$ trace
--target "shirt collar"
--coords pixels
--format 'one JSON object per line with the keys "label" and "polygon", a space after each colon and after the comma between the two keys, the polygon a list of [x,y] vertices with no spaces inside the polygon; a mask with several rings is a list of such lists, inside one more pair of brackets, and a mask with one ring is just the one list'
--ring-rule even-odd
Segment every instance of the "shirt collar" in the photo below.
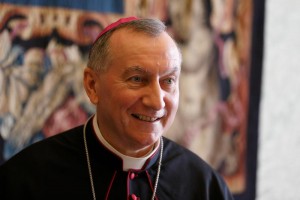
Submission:
{"label": "shirt collar", "polygon": [[143,157],[139,157],[139,158],[127,156],[123,154],[117,150],[112,146],[108,143],[102,135],[99,127],[97,122],[97,118],[96,115],[94,115],[93,120],[93,127],[95,131],[97,137],[102,144],[109,150],[121,158],[123,162],[123,170],[126,171],[131,170],[129,169],[138,170],[142,169],[147,160],[156,152],[159,147],[159,143],[158,141],[155,145],[155,147],[153,150]]}

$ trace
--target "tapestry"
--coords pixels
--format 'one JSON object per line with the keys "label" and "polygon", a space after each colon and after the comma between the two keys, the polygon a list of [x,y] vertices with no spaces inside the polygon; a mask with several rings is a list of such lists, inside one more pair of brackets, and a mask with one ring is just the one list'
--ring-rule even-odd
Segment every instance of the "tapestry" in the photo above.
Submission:
{"label": "tapestry", "polygon": [[86,66],[89,48],[99,33],[105,26],[123,16],[153,17],[161,19],[167,26],[168,31],[178,44],[183,56],[180,84],[180,104],[174,123],[165,136],[188,148],[200,156],[222,175],[236,199],[255,199],[255,194],[258,112],[259,101],[262,46],[255,43],[262,42],[263,8],[265,2],[246,0],[112,0],[63,1],[45,0],[2,0],[0,4],[0,164],[24,148],[33,143],[84,123],[96,110],[84,92],[82,80],[83,70]]}

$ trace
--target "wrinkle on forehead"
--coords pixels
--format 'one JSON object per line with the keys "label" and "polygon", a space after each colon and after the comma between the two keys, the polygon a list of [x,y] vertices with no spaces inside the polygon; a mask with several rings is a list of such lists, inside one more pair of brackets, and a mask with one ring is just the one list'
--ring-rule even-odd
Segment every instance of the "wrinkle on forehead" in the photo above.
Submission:
{"label": "wrinkle on forehead", "polygon": [[[161,56],[156,59],[162,58],[166,58],[171,60],[178,61],[177,65],[181,65],[181,56],[178,48],[176,44],[169,35],[165,31],[158,36],[150,36],[143,33],[131,31],[126,29],[122,29],[115,32],[110,39],[110,51],[112,55],[116,58],[119,56],[129,56],[137,54],[138,55],[141,51],[146,49],[147,51],[153,55],[158,54],[156,55]],[[165,46],[165,51],[157,51],[157,47],[158,48],[162,46]],[[128,53],[128,55],[125,54]]]}

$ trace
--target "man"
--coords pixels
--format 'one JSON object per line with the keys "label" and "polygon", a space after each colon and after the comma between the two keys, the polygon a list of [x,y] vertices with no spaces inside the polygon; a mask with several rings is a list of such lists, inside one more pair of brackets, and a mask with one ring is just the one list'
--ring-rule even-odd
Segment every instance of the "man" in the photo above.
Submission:
{"label": "man", "polygon": [[5,163],[0,170],[0,199],[111,199],[115,200],[124,199],[160,199],[189,200],[193,199],[206,200],[212,200],[233,199],[221,177],[207,165],[204,161],[188,150],[163,137],[162,134],[171,126],[177,110],[179,95],[179,80],[181,60],[181,55],[175,43],[166,32],[164,24],[158,20],[150,19],[139,19],[131,17],[121,19],[103,30],[94,44],[90,52],[88,66],[84,72],[84,86],[90,101],[96,105],[96,114],[85,124],[35,144],[26,149]]}

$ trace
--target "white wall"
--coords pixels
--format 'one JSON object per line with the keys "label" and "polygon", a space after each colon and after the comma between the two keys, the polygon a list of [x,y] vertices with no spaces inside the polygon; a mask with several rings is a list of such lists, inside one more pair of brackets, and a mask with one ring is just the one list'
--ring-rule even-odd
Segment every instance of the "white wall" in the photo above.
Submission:
{"label": "white wall", "polygon": [[262,94],[261,104],[259,140],[257,196],[258,200],[300,200],[300,0],[266,0],[265,41]]}

